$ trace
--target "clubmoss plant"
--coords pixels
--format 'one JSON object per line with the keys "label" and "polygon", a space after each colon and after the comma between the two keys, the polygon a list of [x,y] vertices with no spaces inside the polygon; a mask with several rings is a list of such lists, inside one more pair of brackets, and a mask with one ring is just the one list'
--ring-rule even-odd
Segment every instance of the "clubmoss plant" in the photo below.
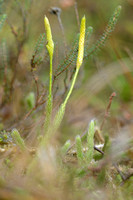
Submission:
{"label": "clubmoss plant", "polygon": [[[81,66],[83,61],[84,50],[85,32],[85,28],[86,21],[85,16],[84,16],[81,21],[80,34],[79,43],[78,56],[77,60],[76,69],[72,82],[71,86],[67,95],[64,101],[61,105],[54,119],[52,127],[50,125],[49,128],[48,127],[48,123],[49,125],[51,115],[52,107],[52,82],[50,81],[50,85],[48,102],[46,112],[45,130],[45,131],[48,129],[48,133],[46,134],[44,139],[42,142],[43,144],[47,144],[48,141],[51,136],[51,134],[55,133],[59,127],[63,118],[65,111],[66,105],[71,94],[73,90],[76,80],[80,67]],[[49,42],[47,47],[49,52],[50,58],[50,60],[53,56],[53,52],[54,51],[49,49],[51,48],[53,49],[53,45],[51,31],[48,24],[47,17],[46,20],[46,25],[48,38],[47,38]],[[51,81],[51,70],[50,72],[50,79]]]}
{"label": "clubmoss plant", "polygon": [[94,144],[94,137],[95,131],[94,127],[95,129],[95,123],[93,119],[90,123],[87,136],[87,147],[84,151],[83,153],[83,147],[82,143],[81,138],[78,134],[78,136],[76,136],[76,151],[78,160],[80,164],[84,165],[88,164],[87,165],[91,162],[93,158]]}
{"label": "clubmoss plant", "polygon": [[61,105],[57,114],[56,115],[53,123],[54,131],[56,131],[59,127],[64,115],[66,106],[74,87],[77,77],[78,73],[83,61],[84,49],[85,33],[85,25],[86,21],[85,16],[84,16],[81,21],[80,32],[79,44],[78,55],[76,67],[76,69],[72,82],[71,86],[67,95],[64,101]]}
{"label": "clubmoss plant", "polygon": [[[68,140],[62,148],[57,147],[64,138],[67,131],[73,131],[72,127],[69,128],[63,127],[62,136],[56,137],[59,141],[54,140],[54,135],[60,125],[63,118],[68,101],[72,92],[81,66],[83,61],[83,57],[91,55],[96,52],[101,48],[113,29],[120,11],[120,7],[118,7],[107,28],[104,35],[89,52],[90,46],[88,43],[92,30],[90,26],[85,31],[85,16],[82,20],[80,33],[76,39],[74,45],[70,50],[62,63],[63,68],[58,71],[56,75],[67,68],[69,64],[74,66],[73,72],[68,77],[72,82],[65,99],[59,108],[52,123],[51,117],[52,111],[52,81],[52,63],[54,48],[54,44],[52,38],[50,26],[47,18],[44,19],[48,43],[45,52],[42,51],[45,45],[45,34],[40,36],[31,61],[31,66],[34,72],[39,64],[46,61],[44,57],[44,52],[47,57],[50,57],[50,74],[48,95],[44,94],[46,93],[44,79],[42,84],[41,80],[37,81],[38,85],[38,95],[29,92],[27,98],[27,103],[31,111],[35,111],[34,116],[32,115],[27,121],[23,120],[23,108],[19,101],[25,96],[21,91],[29,81],[29,77],[27,73],[27,68],[24,61],[25,55],[29,50],[28,45],[23,49],[23,44],[28,41],[27,38],[21,44],[21,34],[16,36],[18,47],[18,53],[12,47],[8,47],[11,54],[8,59],[13,61],[6,65],[0,57],[0,67],[3,63],[7,80],[3,85],[3,79],[1,79],[0,92],[2,99],[4,94],[4,101],[0,101],[0,119],[2,123],[0,129],[7,127],[9,129],[16,124],[16,126],[26,131],[26,136],[27,143],[31,148],[26,147],[24,141],[21,137],[17,129],[14,129],[11,134],[6,131],[1,130],[0,137],[0,170],[1,168],[0,183],[1,199],[15,199],[70,199],[71,195],[75,199],[99,199],[100,193],[105,199],[107,195],[112,199],[125,199],[122,197],[126,196],[126,199],[132,199],[133,173],[132,166],[133,150],[132,152],[133,141],[129,144],[127,140],[114,143],[108,136],[110,131],[108,129],[108,134],[103,141],[102,137],[96,141],[96,136],[100,135],[99,130],[105,135],[104,130],[106,130],[101,128],[108,113],[111,103],[111,97],[105,112],[105,116],[103,116],[103,122],[97,131],[94,119],[90,122],[88,127],[81,136],[77,135],[73,144]],[[5,101],[5,96],[8,98],[4,89],[6,82],[8,87],[10,86],[10,80],[12,75],[16,76],[12,81],[12,94],[10,103]],[[45,135],[41,130],[43,121],[43,107],[46,101]],[[24,27],[29,23],[26,22],[28,9],[22,9],[24,17]],[[21,151],[19,155],[12,147],[16,143]],[[115,144],[120,148],[122,155],[117,156],[117,149],[114,148]],[[26,4],[30,4],[31,0],[25,0],[21,8]],[[130,119],[124,124],[128,129],[128,121],[130,126]],[[125,133],[123,127],[120,126],[120,132]],[[12,31],[19,30],[15,25],[15,30],[12,25]],[[16,0],[18,5],[22,1]],[[14,60],[16,52],[18,58]],[[15,96],[23,94],[17,99]],[[16,105],[12,102],[15,98]],[[83,40],[86,34],[86,42]],[[112,150],[116,155],[112,156]],[[95,147],[94,144],[94,133],[95,135]],[[6,51],[2,51],[4,56]],[[29,91],[28,86],[25,91]],[[43,146],[40,144],[43,140]],[[3,45],[0,45],[1,50]],[[24,71],[21,75],[22,69]],[[30,87],[31,91],[34,89]],[[20,181],[22,183],[17,185]],[[37,79],[39,79],[39,73]],[[35,102],[35,96],[37,97]],[[117,131],[117,127],[114,129]],[[99,145],[96,145],[97,141]],[[78,127],[74,132],[77,131]]]}
{"label": "clubmoss plant", "polygon": [[52,106],[52,63],[53,57],[54,47],[54,43],[52,37],[51,29],[48,18],[45,16],[44,20],[45,30],[46,30],[47,44],[46,46],[49,54],[50,62],[50,66],[49,81],[49,91],[47,104],[46,109],[45,127],[44,130],[45,128],[45,133],[46,133],[49,126],[50,120],[51,120]]}
{"label": "clubmoss plant", "polygon": [[[78,162],[80,166],[85,167],[89,165],[93,159],[96,160],[97,160],[97,158],[101,159],[103,155],[99,154],[100,153],[94,154],[94,149],[96,149],[94,145],[94,141],[95,127],[95,121],[93,120],[92,119],[89,125],[88,132],[86,133],[87,137],[85,138],[84,139],[84,144],[82,140],[83,138],[83,137],[79,135],[76,136],[75,141],[70,147],[70,142],[69,140],[69,145],[67,145],[66,146],[67,142],[65,144],[62,148],[64,150],[65,148],[65,151],[63,151],[64,154],[69,155],[76,155],[77,157]],[[75,149],[73,149],[74,147],[75,145]],[[65,147],[67,146],[67,148]],[[69,149],[68,147],[69,146]]]}

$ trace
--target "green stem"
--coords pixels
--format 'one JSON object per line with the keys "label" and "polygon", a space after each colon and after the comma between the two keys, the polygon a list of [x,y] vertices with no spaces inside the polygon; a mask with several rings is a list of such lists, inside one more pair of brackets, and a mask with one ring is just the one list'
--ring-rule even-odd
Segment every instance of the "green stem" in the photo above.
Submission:
{"label": "green stem", "polygon": [[49,102],[50,100],[52,105],[52,60],[53,56],[50,56],[50,71],[49,84],[49,95],[50,99]]}
{"label": "green stem", "polygon": [[52,135],[53,134],[56,132],[59,127],[64,116],[66,105],[69,98],[73,90],[76,80],[79,70],[79,68],[76,68],[76,71],[74,75],[70,89],[65,100],[61,105],[58,112],[57,113],[54,120],[52,127],[50,126],[46,128],[48,128],[47,131],[48,129],[47,133],[44,138],[42,142],[42,145],[46,146],[44,145],[48,144],[48,142]]}
{"label": "green stem", "polygon": [[51,119],[52,107],[52,60],[53,56],[50,56],[50,66],[49,81],[49,91],[48,100],[46,108],[46,115],[44,128],[45,132],[46,135]]}
{"label": "green stem", "polygon": [[64,102],[63,105],[66,106],[68,100],[71,94],[75,84],[76,80],[79,70],[79,68],[76,68],[76,71],[74,75],[70,89]]}
{"label": "green stem", "polygon": [[54,132],[56,132],[56,131],[59,127],[63,118],[65,111],[66,105],[71,94],[73,90],[76,80],[79,70],[79,68],[76,68],[76,71],[74,75],[70,89],[67,95],[65,100],[61,105],[57,114],[56,114],[54,122],[53,121]]}

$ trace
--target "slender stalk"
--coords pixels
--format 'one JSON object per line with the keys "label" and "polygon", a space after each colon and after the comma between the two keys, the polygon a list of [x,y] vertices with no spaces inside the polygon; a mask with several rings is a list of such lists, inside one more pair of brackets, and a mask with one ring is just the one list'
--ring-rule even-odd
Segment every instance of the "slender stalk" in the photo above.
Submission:
{"label": "slender stalk", "polygon": [[76,80],[79,70],[79,68],[76,68],[76,71],[74,75],[70,89],[65,100],[61,105],[58,112],[57,113],[54,120],[53,125],[48,128],[47,135],[45,135],[45,137],[43,141],[42,140],[42,145],[46,145],[51,137],[52,133],[57,131],[59,127],[64,116],[65,112],[66,105],[71,94],[73,90]]}
{"label": "slender stalk", "polygon": [[74,87],[77,77],[79,70],[79,68],[76,68],[76,71],[74,75],[70,89],[65,100],[61,105],[57,114],[55,117],[53,127],[54,127],[54,131],[56,131],[59,127],[62,120],[64,116],[66,105],[68,101],[68,99],[69,99]]}
{"label": "slender stalk", "polygon": [[79,68],[76,68],[76,70],[72,81],[70,89],[65,100],[63,104],[66,105],[69,98],[73,90],[77,77],[79,70]]}
{"label": "slender stalk", "polygon": [[50,56],[50,66],[49,79],[49,89],[48,102],[48,110],[51,115],[52,109],[52,98],[53,100],[52,95],[52,56]]}
{"label": "slender stalk", "polygon": [[45,123],[44,127],[45,133],[46,134],[48,129],[51,118],[51,117],[52,110],[53,104],[52,100],[53,102],[52,94],[52,58],[50,55],[50,66],[49,81],[49,92],[46,108],[46,112]]}
{"label": "slender stalk", "polygon": [[50,72],[49,76],[50,74],[49,81],[49,96],[52,104],[52,59],[53,59],[51,55],[50,58]]}

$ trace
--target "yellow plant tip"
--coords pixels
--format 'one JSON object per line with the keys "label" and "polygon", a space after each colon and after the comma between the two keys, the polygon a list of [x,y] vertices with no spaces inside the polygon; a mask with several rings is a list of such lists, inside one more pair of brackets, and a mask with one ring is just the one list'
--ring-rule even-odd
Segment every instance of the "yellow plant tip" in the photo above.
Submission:
{"label": "yellow plant tip", "polygon": [[52,37],[51,29],[49,21],[47,17],[45,15],[44,19],[44,23],[46,32],[47,41],[47,45],[46,46],[48,50],[50,56],[53,56],[54,47],[54,43]]}
{"label": "yellow plant tip", "polygon": [[116,8],[120,10],[122,9],[122,6],[120,5]]}
{"label": "yellow plant tip", "polygon": [[80,30],[79,46],[78,53],[77,64],[77,68],[80,68],[81,64],[82,65],[84,53],[84,46],[85,36],[85,32],[86,26],[85,28],[86,24],[86,20],[85,16],[84,16],[81,21]]}

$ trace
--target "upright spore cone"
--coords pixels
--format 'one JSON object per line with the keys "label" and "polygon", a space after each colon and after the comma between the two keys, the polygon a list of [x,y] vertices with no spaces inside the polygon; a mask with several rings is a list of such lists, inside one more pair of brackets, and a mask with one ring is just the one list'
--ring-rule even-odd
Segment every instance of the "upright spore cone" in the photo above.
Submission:
{"label": "upright spore cone", "polygon": [[44,19],[45,31],[46,29],[47,42],[48,42],[46,46],[48,50],[50,56],[53,56],[54,47],[54,43],[52,37],[51,29],[49,21],[47,17],[45,15]]}
{"label": "upright spore cone", "polygon": [[77,64],[77,68],[79,69],[82,64],[83,61],[84,49],[85,33],[85,28],[86,20],[85,15],[82,19],[80,28],[80,32],[79,45],[78,53]]}

